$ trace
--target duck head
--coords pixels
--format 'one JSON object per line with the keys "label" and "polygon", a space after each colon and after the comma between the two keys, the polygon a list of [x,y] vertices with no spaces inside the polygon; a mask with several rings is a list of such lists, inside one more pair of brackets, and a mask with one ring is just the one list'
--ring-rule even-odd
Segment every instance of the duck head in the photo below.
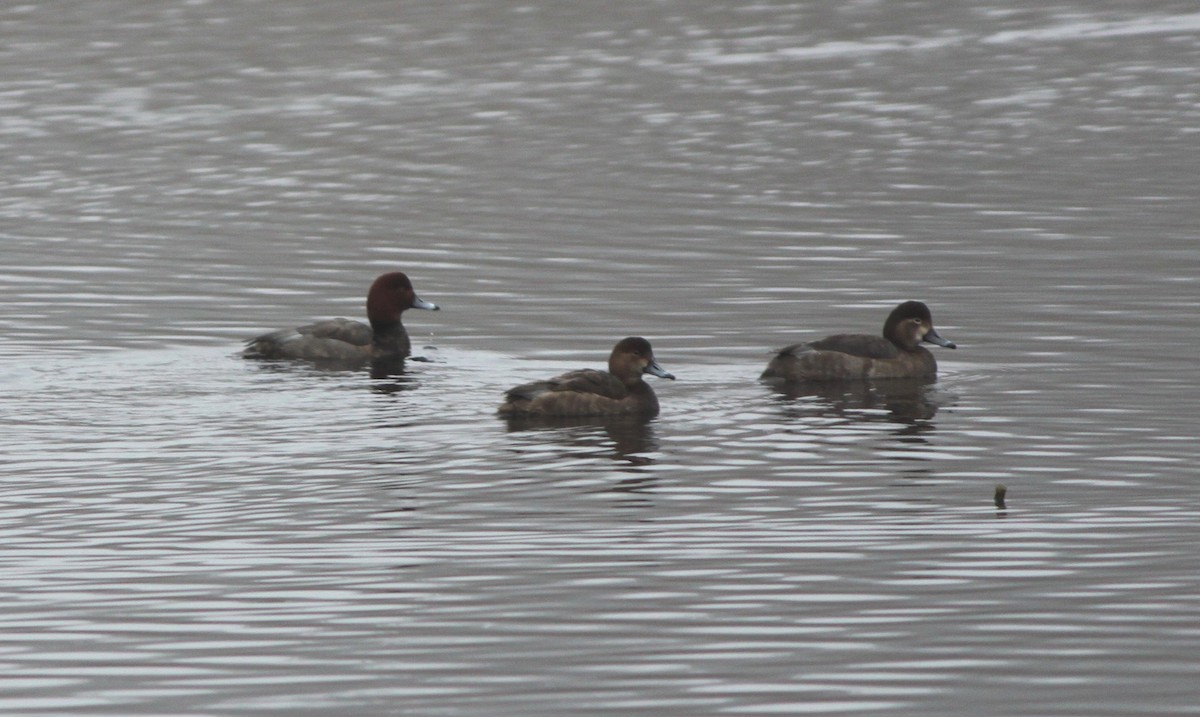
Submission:
{"label": "duck head", "polygon": [[944,338],[935,330],[929,308],[921,301],[906,301],[897,306],[888,316],[883,329],[883,336],[894,344],[906,351],[913,351],[922,341],[951,349],[957,348],[955,343]]}
{"label": "duck head", "polygon": [[419,298],[416,294],[408,277],[402,272],[391,272],[379,276],[370,287],[367,298],[367,314],[373,329],[380,330],[399,324],[402,312],[410,308],[429,310],[440,310],[437,305]]}
{"label": "duck head", "polygon": [[639,337],[628,337],[617,343],[612,352],[609,359],[609,372],[616,376],[628,385],[640,381],[642,374],[649,374],[663,378],[674,380],[674,376],[665,370],[657,363],[650,344],[646,339]]}

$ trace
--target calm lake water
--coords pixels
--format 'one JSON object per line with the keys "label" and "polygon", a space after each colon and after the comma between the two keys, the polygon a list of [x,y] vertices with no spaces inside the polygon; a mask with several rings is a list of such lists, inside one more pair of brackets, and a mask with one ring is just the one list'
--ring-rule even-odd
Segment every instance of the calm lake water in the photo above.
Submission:
{"label": "calm lake water", "polygon": [[[732,714],[1059,715],[1194,714],[1200,698],[1200,503],[1196,359],[1200,285],[1196,169],[1200,164],[1200,13],[1193,2],[893,2],[713,4],[683,2],[100,2],[0,8],[0,248],[0,709],[4,714],[671,715]],[[839,331],[877,332],[891,306],[921,298],[957,352],[938,348],[938,383],[779,393],[755,381],[774,347]],[[265,330],[337,315],[358,317],[371,279],[401,269],[442,312],[406,315],[421,360],[391,378],[239,359],[240,342]],[[655,421],[510,426],[493,413],[507,387],[603,361],[615,340],[644,334],[677,382],[654,381],[663,409]],[[995,484],[1008,486],[1007,510],[992,505]]]}

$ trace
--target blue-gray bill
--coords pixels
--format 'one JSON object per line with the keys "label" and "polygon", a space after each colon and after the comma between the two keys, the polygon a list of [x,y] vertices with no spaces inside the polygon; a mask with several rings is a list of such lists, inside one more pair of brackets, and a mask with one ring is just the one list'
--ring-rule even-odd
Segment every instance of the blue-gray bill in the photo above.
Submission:
{"label": "blue-gray bill", "polygon": [[922,340],[943,347],[951,349],[956,349],[957,347],[955,343],[942,337],[935,329],[930,329],[924,336]]}
{"label": "blue-gray bill", "polygon": [[654,361],[652,361],[644,368],[644,373],[648,373],[666,379],[675,380],[675,376],[672,374],[666,371]]}

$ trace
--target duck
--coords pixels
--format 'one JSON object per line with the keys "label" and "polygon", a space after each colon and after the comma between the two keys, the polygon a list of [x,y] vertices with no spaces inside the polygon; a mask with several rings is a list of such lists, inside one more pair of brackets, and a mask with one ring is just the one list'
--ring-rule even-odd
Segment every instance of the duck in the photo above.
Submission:
{"label": "duck", "polygon": [[922,302],[909,300],[897,305],[886,318],[881,336],[865,334],[837,334],[814,341],[794,344],[778,350],[761,376],[761,380],[790,382],[811,381],[839,381],[863,379],[934,379],[937,373],[937,363],[934,355],[920,344],[924,342],[950,349],[958,348],[955,343],[942,337],[935,329],[928,306]]}
{"label": "duck", "polygon": [[571,371],[549,379],[522,384],[507,391],[498,413],[505,416],[573,417],[594,416],[634,416],[653,417],[659,413],[659,402],[651,386],[642,379],[647,374],[671,380],[676,378],[657,363],[650,342],[641,337],[626,337],[615,345],[608,360],[608,370],[586,369]]}
{"label": "duck", "polygon": [[242,356],[255,359],[296,359],[328,364],[345,365],[409,357],[411,350],[411,342],[401,322],[401,313],[410,308],[437,311],[440,307],[417,296],[406,273],[397,271],[383,274],[376,278],[368,291],[366,305],[369,324],[343,318],[335,318],[290,329],[283,329],[264,334],[248,341]]}

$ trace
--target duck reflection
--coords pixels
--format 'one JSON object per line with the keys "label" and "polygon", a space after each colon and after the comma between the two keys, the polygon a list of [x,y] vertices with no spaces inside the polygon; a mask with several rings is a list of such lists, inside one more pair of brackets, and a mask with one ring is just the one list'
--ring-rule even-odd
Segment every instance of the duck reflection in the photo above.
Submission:
{"label": "duck reflection", "polygon": [[[405,373],[405,358],[381,358],[373,360],[370,364],[370,377],[373,379],[388,379],[392,378],[403,377]],[[408,385],[408,382],[401,381],[406,385]]]}
{"label": "duck reflection", "polygon": [[876,381],[852,381],[790,382],[772,386],[778,400],[786,405],[785,414],[794,417],[822,416],[847,419],[856,422],[885,422],[897,425],[896,437],[919,436],[933,429],[932,421],[939,409],[932,386],[935,380],[925,379],[889,379]]}
{"label": "duck reflection", "polygon": [[[554,438],[572,449],[586,449],[586,453],[606,456],[628,468],[638,468],[652,465],[654,460],[646,454],[658,451],[659,444],[650,418],[635,416],[605,417],[562,417],[513,415],[504,417],[509,432],[523,432],[540,431],[552,434]],[[578,456],[578,451],[573,450],[570,455]]]}
{"label": "duck reflection", "polygon": [[[315,360],[306,362],[300,362],[292,360],[263,360],[255,363],[256,370],[267,373],[290,374],[308,374],[320,376],[333,376],[344,375],[362,370],[362,366],[350,367],[336,362]],[[404,376],[406,372],[406,358],[377,358],[368,362],[369,376],[373,379],[384,379]],[[423,359],[413,358],[409,361],[418,361]]]}
{"label": "duck reflection", "polygon": [[[883,438],[882,442],[873,442],[871,450],[876,457],[899,469],[900,485],[911,487],[936,484],[939,480],[931,455],[935,448],[933,437],[936,428],[935,417],[939,409],[939,393],[933,389],[934,379],[890,379],[875,381],[829,382],[796,382],[775,386],[775,400],[783,406],[784,416],[804,424],[803,433],[811,435],[835,434],[843,437],[855,435]],[[904,501],[910,501],[911,497],[906,490]],[[885,427],[887,431],[882,433],[874,427]]]}
{"label": "duck reflection", "polygon": [[393,372],[376,374],[373,370],[371,374],[372,381],[370,389],[372,393],[383,395],[397,394],[413,390],[418,388],[418,382],[414,376]]}

